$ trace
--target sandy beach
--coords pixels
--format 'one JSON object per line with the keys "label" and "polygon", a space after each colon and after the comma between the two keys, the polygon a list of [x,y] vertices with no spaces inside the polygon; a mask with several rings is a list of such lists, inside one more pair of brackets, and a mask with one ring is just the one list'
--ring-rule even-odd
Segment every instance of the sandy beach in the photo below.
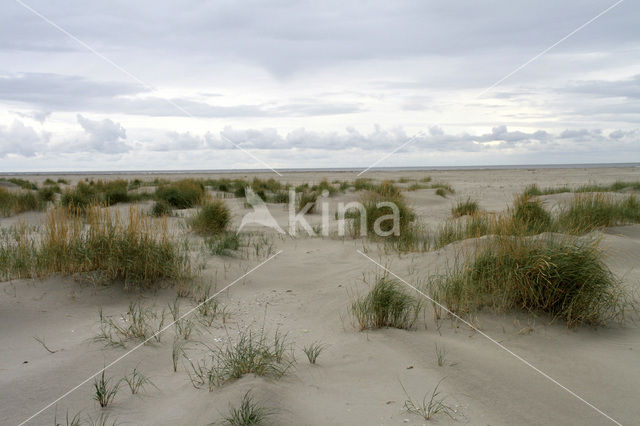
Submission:
{"label": "sandy beach", "polygon": [[[622,424],[636,424],[640,416],[640,367],[640,329],[630,319],[620,324],[569,327],[563,321],[524,312],[480,311],[472,322],[494,342],[454,318],[435,320],[430,301],[412,329],[359,330],[348,310],[355,294],[362,294],[381,271],[375,261],[416,287],[453,264],[466,240],[423,252],[397,253],[375,240],[335,236],[335,226],[329,236],[286,235],[253,223],[241,231],[252,243],[233,256],[212,255],[195,248],[203,239],[183,224],[196,209],[185,209],[168,219],[171,230],[192,244],[191,255],[200,270],[200,282],[211,284],[215,292],[230,286],[215,298],[226,313],[209,326],[198,324],[185,345],[175,373],[172,364],[174,329],[168,329],[160,341],[153,340],[138,348],[139,341],[131,340],[119,348],[94,340],[100,329],[99,312],[117,322],[135,300],[159,313],[176,299],[176,287],[153,290],[124,289],[120,283],[93,282],[85,276],[52,276],[41,279],[19,279],[0,282],[0,424],[19,424],[65,394],[64,398],[29,421],[31,425],[49,425],[76,413],[96,419],[106,414],[119,424],[203,425],[217,422],[246,392],[274,410],[269,423],[287,425],[374,425],[427,424],[426,420],[403,409],[408,396],[421,401],[442,380],[439,389],[453,416],[435,415],[432,424],[506,425],[527,424],[600,425],[613,424],[601,411]],[[434,229],[451,217],[451,209],[458,201],[472,198],[487,212],[502,213],[528,185],[535,184],[542,188],[640,180],[640,167],[374,172],[364,174],[375,182],[392,178],[402,190],[426,176],[452,186],[456,193],[441,197],[429,188],[402,192],[421,223]],[[207,350],[247,327],[272,333],[276,330],[286,334],[297,362],[281,378],[261,377],[249,374],[214,389],[195,389],[191,382],[189,361],[196,362]],[[640,225],[626,225],[595,231],[582,238],[599,238],[606,264],[631,292],[640,290]],[[356,172],[296,172],[279,177],[271,173],[89,176],[93,179],[214,178],[274,179],[294,185],[356,180]],[[137,368],[154,383],[138,394],[132,394],[124,383],[110,405],[102,410],[92,398],[94,379],[86,379],[124,354],[128,354],[105,371],[115,381]],[[0,219],[0,227],[43,225],[48,213],[34,210]],[[243,198],[224,198],[232,213],[231,229],[237,229],[245,213],[252,211]],[[351,189],[328,198],[331,223],[339,203],[358,200],[359,193]],[[572,197],[570,193],[539,196],[546,209],[553,211]],[[301,348],[316,341],[325,345],[315,365],[308,362]],[[47,178],[68,180],[70,186],[86,177],[82,175],[42,175],[27,176],[41,186]],[[287,205],[267,203],[272,216],[286,230]],[[311,226],[323,223],[320,210],[306,216]],[[183,314],[196,302],[181,297]],[[446,352],[441,366],[437,363],[436,346]],[[111,206],[127,214],[128,203]],[[147,211],[153,202],[143,201],[136,204]]]}

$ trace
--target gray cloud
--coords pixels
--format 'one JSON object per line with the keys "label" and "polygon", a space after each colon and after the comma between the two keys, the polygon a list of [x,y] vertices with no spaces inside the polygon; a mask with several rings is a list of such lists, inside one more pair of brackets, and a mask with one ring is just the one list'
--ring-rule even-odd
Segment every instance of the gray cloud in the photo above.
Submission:
{"label": "gray cloud", "polygon": [[[377,127],[372,132],[362,133],[352,128],[348,128],[343,132],[317,132],[301,128],[282,135],[275,129],[247,129],[241,130],[228,127],[217,136],[210,132],[200,136],[189,133],[172,132],[165,135],[168,140],[160,143],[149,141],[143,145],[144,149],[155,151],[172,151],[203,150],[207,149],[222,150],[236,149],[227,139],[246,149],[252,149],[276,151],[281,150],[293,150],[301,153],[310,150],[335,151],[349,150],[370,151],[391,151],[405,143],[413,136],[400,129],[387,130]],[[593,149],[608,144],[608,149],[623,143],[625,148],[640,150],[640,132],[636,130],[618,130],[610,132],[607,137],[602,129],[588,129],[566,130],[556,134],[541,130],[529,133],[520,131],[509,131],[505,125],[494,127],[490,133],[471,134],[465,132],[458,134],[448,134],[440,127],[432,126],[427,134],[417,137],[400,152],[442,152],[465,151],[472,152],[490,150],[498,152],[503,149],[521,148],[536,151],[554,150],[583,144]]]}
{"label": "gray cloud", "polygon": [[120,82],[99,82],[75,75],[65,75],[50,73],[0,73],[0,99],[7,101],[13,101],[40,106],[50,110],[71,110],[85,107],[111,99],[118,96],[138,94],[147,91],[139,85]]}
{"label": "gray cloud", "polygon": [[[164,55],[206,54],[215,60],[230,59],[256,63],[278,75],[358,60],[389,58],[472,55],[515,56],[539,51],[589,19],[608,6],[610,2],[586,0],[577,7],[573,1],[553,1],[553,9],[543,2],[535,1],[479,3],[471,0],[443,3],[415,0],[395,2],[381,1],[368,2],[365,8],[358,2],[333,1],[304,3],[287,1],[271,2],[252,1],[203,3],[194,1],[167,4],[160,8],[152,1],[131,3],[94,2],[82,4],[55,5],[45,1],[31,1],[31,5],[82,39],[94,44],[99,43],[114,49],[157,50],[160,45]],[[80,49],[77,45],[39,20],[17,4],[7,4],[0,19],[0,48],[16,50],[64,51]],[[640,15],[640,6],[635,2],[626,2],[589,29],[590,37],[574,37],[571,46],[574,51],[589,51],[604,44],[638,41],[636,16]]]}
{"label": "gray cloud", "polygon": [[559,90],[567,92],[583,94],[603,98],[619,97],[633,99],[640,99],[640,73],[631,78],[612,81],[598,80],[582,81],[570,83],[568,86]]}
{"label": "gray cloud", "polygon": [[150,91],[139,85],[120,82],[98,82],[78,76],[71,76],[48,73],[23,73],[13,74],[5,73],[0,75],[0,100],[11,101],[38,107],[46,110],[71,111],[115,112],[136,115],[161,116],[186,116],[181,107],[194,117],[277,117],[284,116],[299,117],[347,114],[361,111],[360,105],[352,103],[330,103],[309,99],[303,99],[291,104],[273,105],[255,105],[217,106],[204,102],[181,98],[164,99],[155,96],[133,97]]}
{"label": "gray cloud", "polygon": [[45,121],[52,113],[51,111],[34,111],[26,112],[15,111],[14,113],[19,116],[25,118],[29,118],[39,122],[42,125]]}
{"label": "gray cloud", "polygon": [[96,151],[104,153],[120,153],[130,151],[130,146],[125,142],[126,138],[126,130],[118,123],[116,123],[109,119],[99,120],[91,120],[79,114],[77,114],[77,121],[84,130],[87,136],[86,150],[91,151]]}
{"label": "gray cloud", "polygon": [[22,121],[16,120],[9,126],[4,126],[0,125],[0,157],[4,157],[8,154],[14,154],[26,157],[32,157],[38,152],[44,149],[49,140],[49,134],[45,132],[38,133],[32,127],[26,126]]}

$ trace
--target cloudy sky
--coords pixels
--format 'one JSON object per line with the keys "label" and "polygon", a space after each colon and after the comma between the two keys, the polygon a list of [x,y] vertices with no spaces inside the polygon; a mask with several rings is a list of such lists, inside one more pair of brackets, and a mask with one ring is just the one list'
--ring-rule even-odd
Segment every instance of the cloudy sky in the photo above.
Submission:
{"label": "cloudy sky", "polygon": [[0,171],[131,170],[264,168],[333,167],[365,168],[414,137],[412,142],[377,166],[452,166],[465,165],[620,162],[640,161],[640,2],[626,0],[492,88],[495,83],[614,4],[616,0],[454,1],[175,1],[78,1],[4,0],[0,17]]}

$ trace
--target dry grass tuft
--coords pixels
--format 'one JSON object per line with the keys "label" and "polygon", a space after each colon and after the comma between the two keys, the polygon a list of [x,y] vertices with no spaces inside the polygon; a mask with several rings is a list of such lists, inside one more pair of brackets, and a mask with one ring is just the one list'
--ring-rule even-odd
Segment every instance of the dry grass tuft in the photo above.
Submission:
{"label": "dry grass tuft", "polygon": [[404,291],[401,284],[384,276],[376,279],[376,283],[366,296],[357,297],[352,303],[351,308],[351,313],[356,320],[361,331],[367,329],[375,329],[389,327],[404,329],[410,329],[414,324],[422,308],[421,300],[415,298]]}
{"label": "dry grass tuft", "polygon": [[94,206],[89,208],[82,214],[79,210],[53,209],[49,211],[42,235],[30,233],[24,226],[18,226],[0,236],[0,267],[3,279],[34,277],[41,278],[54,274],[70,275],[80,273],[98,272],[103,279],[123,281],[125,286],[156,287],[163,281],[178,281],[192,278],[192,272],[188,255],[180,244],[170,238],[166,219],[155,219],[141,213],[137,208],[131,207],[126,219],[116,213]]}
{"label": "dry grass tuft", "polygon": [[586,242],[571,238],[559,239],[552,236],[542,237],[522,237],[498,236],[481,243],[473,253],[464,253],[464,261],[444,275],[433,279],[430,285],[432,294],[449,309],[458,314],[468,314],[484,307],[500,312],[519,310],[546,314],[566,321],[569,326],[584,324],[600,325],[610,321],[624,321],[625,312],[634,306],[632,299],[624,290],[620,282],[601,260],[601,254],[596,241]]}

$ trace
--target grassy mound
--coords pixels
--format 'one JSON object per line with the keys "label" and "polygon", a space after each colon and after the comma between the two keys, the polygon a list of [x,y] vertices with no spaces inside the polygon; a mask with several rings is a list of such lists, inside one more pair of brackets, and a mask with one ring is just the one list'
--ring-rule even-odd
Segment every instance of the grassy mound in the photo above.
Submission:
{"label": "grassy mound", "polygon": [[37,198],[35,193],[31,191],[23,191],[15,193],[0,187],[0,215],[5,216],[11,216],[11,215],[34,210],[41,210],[45,205]]}
{"label": "grassy mound", "polygon": [[569,206],[561,211],[558,218],[559,227],[564,230],[573,234],[580,234],[588,232],[598,228],[623,224],[640,222],[640,202],[633,194],[623,199],[616,198],[610,195],[599,193],[593,193],[591,194],[582,194],[576,195]]}
{"label": "grassy mound", "polygon": [[455,218],[467,215],[473,215],[479,212],[479,207],[478,202],[467,198],[467,201],[460,201],[453,207],[451,212],[453,217]]}
{"label": "grassy mound", "polygon": [[514,204],[513,218],[514,222],[520,225],[530,233],[535,234],[551,230],[552,226],[552,218],[550,213],[544,209],[540,200],[535,199],[525,196],[516,197]]}
{"label": "grassy mound", "polygon": [[400,284],[385,277],[380,277],[367,295],[358,298],[352,303],[351,312],[355,318],[359,326],[360,330],[390,327],[402,329],[408,329],[412,327],[417,318],[422,306],[421,302],[412,296],[406,293]]}
{"label": "grassy mound", "polygon": [[191,228],[200,234],[211,235],[216,235],[225,231],[229,224],[231,219],[231,215],[230,211],[223,200],[213,200],[213,201],[203,205],[196,214],[190,221]]}
{"label": "grassy mound", "polygon": [[449,309],[459,314],[466,314],[484,307],[500,312],[518,310],[549,314],[553,317],[565,320],[569,326],[583,324],[602,324],[610,320],[622,320],[630,299],[623,290],[619,282],[602,261],[596,242],[583,242],[567,239],[511,237],[495,237],[479,247],[474,255],[468,255],[464,264],[431,282],[431,290],[435,297]]}
{"label": "grassy mound", "polygon": [[524,189],[523,196],[529,196],[527,197],[546,195],[571,192],[570,188],[566,186],[558,187],[550,187],[541,189],[535,184],[531,184]]}
{"label": "grassy mound", "polygon": [[75,209],[85,209],[94,204],[107,205],[113,205],[119,203],[124,203],[146,198],[146,194],[129,194],[128,190],[130,186],[129,182],[123,179],[115,179],[117,180],[107,181],[97,180],[99,181],[78,182],[74,188],[67,189],[62,195],[61,200],[61,205]]}
{"label": "grassy mound", "polygon": [[[362,195],[359,200],[362,204],[366,213],[364,219],[358,212],[354,215],[351,229],[354,236],[360,236],[362,229],[366,229],[368,235],[373,238],[380,237],[399,238],[406,233],[411,232],[411,224],[415,217],[413,212],[398,189],[392,185],[383,187],[382,184],[376,192],[371,191]],[[398,219],[397,223],[389,217],[394,214],[394,208],[389,205],[383,205],[377,206],[381,203],[391,203],[397,208],[398,214]]]}
{"label": "grassy mound", "polygon": [[155,196],[157,200],[162,200],[179,209],[190,208],[200,204],[206,200],[206,194],[204,186],[202,182],[191,179],[183,179],[178,181],[163,185],[157,188],[155,192]]}
{"label": "grassy mound", "polygon": [[132,207],[126,220],[117,214],[113,215],[97,207],[91,207],[82,215],[63,209],[53,209],[49,212],[44,229],[44,236],[29,234],[24,227],[18,227],[0,236],[0,278],[4,280],[29,277],[44,277],[58,273],[66,275],[80,273],[99,272],[101,277],[110,280],[122,280],[126,285],[153,287],[163,280],[177,281],[189,278],[191,273],[187,255],[181,251],[180,245],[169,238],[166,221],[154,220]]}
{"label": "grassy mound", "polygon": [[55,194],[61,192],[61,189],[56,184],[48,186],[41,188],[37,191],[37,196],[38,200],[44,203],[51,202],[55,200]]}
{"label": "grassy mound", "polygon": [[171,205],[167,202],[163,200],[160,200],[155,202],[151,210],[151,215],[157,217],[167,216],[171,214],[172,213],[172,209]]}
{"label": "grassy mound", "polygon": [[635,223],[640,223],[640,203],[634,194],[621,198],[608,194],[592,193],[590,194],[576,194],[566,207],[562,208],[557,215],[553,215],[544,209],[540,201],[525,195],[517,197],[512,208],[501,214],[494,214],[481,212],[458,219],[450,220],[441,225],[431,237],[431,247],[439,248],[456,241],[488,235],[530,236],[546,232],[558,232],[579,235],[604,227]]}
{"label": "grassy mound", "polygon": [[314,191],[304,191],[299,194],[297,202],[297,211],[299,212],[304,209],[307,204],[312,204],[307,211],[307,213],[313,213],[316,208],[318,193]]}

